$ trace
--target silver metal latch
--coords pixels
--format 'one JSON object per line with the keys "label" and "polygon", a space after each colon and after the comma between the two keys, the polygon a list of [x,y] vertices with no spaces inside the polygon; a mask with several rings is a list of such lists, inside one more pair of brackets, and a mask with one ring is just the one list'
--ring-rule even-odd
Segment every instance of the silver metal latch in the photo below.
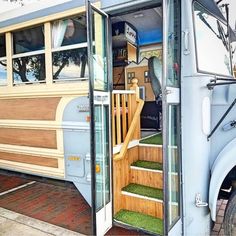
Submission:
{"label": "silver metal latch", "polygon": [[206,207],[209,205],[207,204],[209,203],[205,202],[202,201],[200,193],[197,193],[195,199],[195,203],[196,207]]}
{"label": "silver metal latch", "polygon": [[190,54],[189,45],[189,35],[190,33],[187,28],[184,32],[183,30],[184,37],[184,41],[183,39],[184,43],[184,52],[183,50],[184,54],[185,55],[186,55]]}

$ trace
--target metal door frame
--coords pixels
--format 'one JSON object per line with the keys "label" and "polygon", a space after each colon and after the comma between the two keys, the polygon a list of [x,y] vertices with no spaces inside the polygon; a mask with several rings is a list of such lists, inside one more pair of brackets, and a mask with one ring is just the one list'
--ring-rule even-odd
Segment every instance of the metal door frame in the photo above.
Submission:
{"label": "metal door frame", "polygon": [[[97,230],[96,227],[96,171],[95,173],[96,165],[96,149],[95,144],[96,146],[95,139],[95,124],[94,120],[95,116],[94,107],[95,109],[94,96],[95,91],[94,88],[94,83],[93,76],[94,72],[93,67],[93,60],[91,56],[93,53],[92,30],[92,10],[93,10],[107,18],[106,22],[107,40],[106,38],[107,60],[107,71],[108,83],[107,87],[108,89],[107,93],[108,93],[110,97],[109,106],[109,143],[110,165],[110,184],[111,204],[113,203],[112,178],[113,173],[112,172],[112,157],[111,136],[112,138],[111,131],[111,94],[112,82],[111,77],[112,73],[111,71],[110,41],[110,37],[111,31],[109,25],[109,18],[107,14],[99,9],[92,5],[89,0],[85,0],[86,4],[87,33],[88,53],[89,78],[89,89],[90,111],[90,121],[91,119],[90,126],[90,144],[91,166],[91,196],[92,202],[91,206],[92,214],[92,234],[95,235]],[[113,213],[113,208],[112,211]]]}
{"label": "metal door frame", "polygon": [[[180,101],[181,95],[181,69],[180,72],[180,76],[179,87],[169,87],[167,84],[167,61],[168,39],[167,35],[168,33],[168,24],[167,26],[168,21],[167,16],[168,18],[167,12],[169,0],[162,0],[163,22],[163,60],[162,83],[162,106],[163,128],[164,132],[163,133],[163,153],[164,187],[164,231],[164,235],[170,235],[177,236],[175,229],[178,228],[182,231],[181,236],[183,233],[183,202],[182,173],[182,159],[181,154],[182,150],[181,141],[181,99]],[[179,172],[180,201],[179,211],[180,215],[174,224],[169,228],[169,222],[168,224],[169,216],[169,192],[168,169],[169,165],[168,160],[168,156],[167,141],[169,137],[168,133],[169,119],[169,105],[178,105],[180,106],[179,113],[178,127],[179,133],[178,141],[179,145]],[[181,9],[180,11],[180,66],[181,64]],[[178,2],[181,4],[181,1]],[[178,95],[178,97],[175,96]]]}

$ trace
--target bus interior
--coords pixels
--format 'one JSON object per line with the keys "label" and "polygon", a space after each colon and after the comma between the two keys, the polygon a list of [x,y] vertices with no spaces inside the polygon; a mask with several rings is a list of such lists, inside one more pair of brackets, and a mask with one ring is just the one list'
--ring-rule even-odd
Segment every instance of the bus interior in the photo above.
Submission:
{"label": "bus interior", "polygon": [[[112,105],[112,123],[113,131],[112,135],[113,149],[113,206],[114,220],[117,224],[133,226],[148,232],[159,234],[163,234],[163,172],[162,149],[162,100],[161,95],[162,73],[162,39],[163,23],[162,6],[158,5],[151,8],[142,9],[111,17],[112,27],[113,80]],[[144,101],[144,103],[140,112],[137,127],[129,143],[129,148],[123,159],[117,154],[117,150],[121,143],[126,143],[126,137],[131,127],[132,119],[129,118],[129,107],[132,102],[129,102],[130,96],[134,96],[128,92],[136,89],[138,87],[138,92],[135,96]],[[172,209],[174,215],[178,210],[175,205]]]}

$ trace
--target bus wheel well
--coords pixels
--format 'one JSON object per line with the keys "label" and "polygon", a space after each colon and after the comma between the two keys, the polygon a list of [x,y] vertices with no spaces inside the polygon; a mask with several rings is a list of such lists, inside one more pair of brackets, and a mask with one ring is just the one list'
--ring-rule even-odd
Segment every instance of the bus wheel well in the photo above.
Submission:
{"label": "bus wheel well", "polygon": [[224,180],[221,186],[219,194],[218,199],[229,199],[231,194],[235,189],[236,191],[236,166],[234,166],[227,175]]}

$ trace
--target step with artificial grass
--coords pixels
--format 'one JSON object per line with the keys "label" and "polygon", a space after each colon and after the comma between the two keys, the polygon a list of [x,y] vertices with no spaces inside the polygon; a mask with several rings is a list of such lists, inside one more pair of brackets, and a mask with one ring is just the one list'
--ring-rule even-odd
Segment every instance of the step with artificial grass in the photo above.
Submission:
{"label": "step with artificial grass", "polygon": [[163,190],[161,189],[151,187],[143,185],[131,183],[123,188],[122,187],[122,191],[139,195],[146,197],[152,198],[160,200],[163,200]]}
{"label": "step with artificial grass", "polygon": [[135,167],[146,168],[144,169],[159,170],[159,171],[163,170],[162,164],[157,162],[147,161],[143,160],[139,160],[131,164],[131,166]]}
{"label": "step with artificial grass", "polygon": [[114,219],[122,223],[127,224],[131,226],[139,228],[153,233],[162,235],[163,233],[163,222],[161,219],[148,215],[132,211],[125,210],[121,210],[115,215]]}
{"label": "step with artificial grass", "polygon": [[162,134],[160,133],[158,133],[158,134],[150,136],[151,137],[147,137],[141,140],[140,139],[140,143],[146,144],[161,145],[163,144]]}

